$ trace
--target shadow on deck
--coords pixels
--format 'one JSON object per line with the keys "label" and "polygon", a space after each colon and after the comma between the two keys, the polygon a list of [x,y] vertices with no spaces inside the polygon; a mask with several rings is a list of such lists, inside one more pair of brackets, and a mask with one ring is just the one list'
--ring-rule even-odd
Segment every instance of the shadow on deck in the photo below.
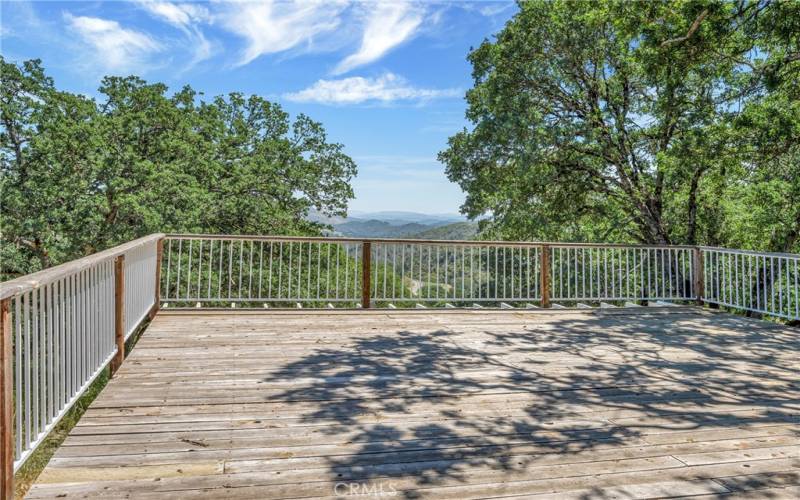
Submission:
{"label": "shadow on deck", "polygon": [[360,497],[451,498],[525,497],[594,498],[725,497],[733,493],[759,498],[798,498],[800,492],[800,335],[797,330],[763,322],[690,308],[565,311],[406,311],[160,312],[117,375],[98,398],[47,467],[28,497],[243,498]]}

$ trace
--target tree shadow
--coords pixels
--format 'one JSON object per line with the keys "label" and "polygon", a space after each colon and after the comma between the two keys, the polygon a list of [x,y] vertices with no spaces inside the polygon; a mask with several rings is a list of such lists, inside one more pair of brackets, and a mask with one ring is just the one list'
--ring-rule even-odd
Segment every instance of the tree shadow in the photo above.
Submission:
{"label": "tree shadow", "polygon": [[[761,489],[775,484],[773,476],[748,475],[719,482],[712,467],[687,467],[679,456],[713,452],[736,452],[751,446],[774,447],[797,442],[797,429],[785,425],[800,422],[800,335],[778,326],[733,316],[691,313],[599,313],[516,316],[513,322],[491,314],[437,329],[387,326],[385,332],[349,336],[336,347],[320,347],[276,370],[265,382],[294,383],[273,399],[303,406],[298,420],[319,428],[321,442],[347,445],[351,452],[323,454],[326,480],[367,484],[389,481],[396,492],[410,498],[426,494],[438,497],[464,498],[478,493],[468,487],[483,483],[492,496],[546,492],[563,485],[589,498],[619,497],[621,490],[591,484],[592,475],[629,473],[635,482],[659,469],[683,468],[685,481],[712,480],[719,495],[734,489]],[[800,473],[789,471],[780,476],[782,484],[800,484]],[[752,439],[765,436],[756,446]]]}

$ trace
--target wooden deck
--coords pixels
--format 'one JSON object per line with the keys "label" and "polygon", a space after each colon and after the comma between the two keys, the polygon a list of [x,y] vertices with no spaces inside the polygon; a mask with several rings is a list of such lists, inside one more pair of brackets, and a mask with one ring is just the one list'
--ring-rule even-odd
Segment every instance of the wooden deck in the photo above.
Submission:
{"label": "wooden deck", "polygon": [[688,497],[800,498],[800,330],[690,308],[644,309],[563,311],[410,311],[160,312],[125,363],[67,439],[28,495],[32,498],[256,498],[355,497],[456,499],[497,497],[556,498],[633,498]]}

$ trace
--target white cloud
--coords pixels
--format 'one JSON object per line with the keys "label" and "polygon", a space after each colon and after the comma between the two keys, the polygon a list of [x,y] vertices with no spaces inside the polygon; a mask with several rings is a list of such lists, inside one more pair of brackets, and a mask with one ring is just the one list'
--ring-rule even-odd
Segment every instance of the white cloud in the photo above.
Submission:
{"label": "white cloud", "polygon": [[247,2],[226,4],[224,8],[216,18],[228,30],[246,40],[247,44],[238,64],[244,65],[265,54],[278,53],[303,45],[313,45],[315,37],[334,31],[340,25],[341,15],[348,4],[336,1],[321,1],[295,0],[286,1]]}
{"label": "white cloud", "polygon": [[82,41],[88,45],[95,51],[94,58],[95,63],[111,70],[130,70],[136,68],[141,68],[151,54],[162,50],[162,46],[156,41],[146,34],[138,31],[124,28],[117,22],[100,18],[83,16],[74,16],[69,13],[65,13],[64,18],[69,28],[79,36]]}
{"label": "white cloud", "polygon": [[417,31],[423,21],[423,12],[418,8],[407,2],[378,2],[369,4],[371,9],[367,16],[359,50],[342,60],[334,70],[334,74],[341,74],[379,59],[389,51],[412,37]]}
{"label": "white cloud", "polygon": [[187,45],[193,56],[187,67],[190,67],[210,57],[213,52],[212,46],[198,25],[198,23],[210,21],[210,13],[205,6],[188,3],[174,3],[158,0],[139,0],[139,6],[155,17],[168,23],[179,29],[186,35]]}
{"label": "white cloud", "polygon": [[368,101],[390,102],[397,101],[415,101],[458,96],[462,93],[459,89],[426,89],[413,87],[406,80],[399,76],[391,73],[387,73],[377,78],[352,77],[336,80],[319,80],[308,88],[292,93],[283,94],[285,99],[297,102],[312,102],[324,104],[356,104]]}
{"label": "white cloud", "polygon": [[153,15],[181,29],[186,29],[195,22],[204,21],[209,19],[209,10],[203,6],[189,3],[174,3],[156,0],[143,0],[138,2],[141,7]]}

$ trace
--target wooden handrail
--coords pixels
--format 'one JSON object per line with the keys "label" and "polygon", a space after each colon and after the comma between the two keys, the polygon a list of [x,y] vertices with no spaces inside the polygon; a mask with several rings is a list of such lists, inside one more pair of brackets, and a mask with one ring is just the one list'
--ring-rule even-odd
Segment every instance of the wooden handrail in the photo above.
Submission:
{"label": "wooden handrail", "polygon": [[50,268],[14,279],[0,284],[0,300],[8,298],[43,286],[88,268],[102,261],[116,257],[144,245],[150,244],[164,238],[164,233],[155,233],[111,248],[97,253]]}
{"label": "wooden handrail", "polygon": [[731,254],[748,255],[763,257],[778,257],[785,258],[800,259],[800,254],[773,252],[759,251],[735,249],[721,247],[703,246],[697,248],[702,251],[707,251],[722,252]]}
{"label": "wooden handrail", "polygon": [[528,241],[472,240],[444,240],[422,239],[392,238],[324,237],[284,236],[244,235],[183,234],[167,234],[166,238],[174,240],[190,240],[195,239],[218,240],[235,240],[311,242],[352,243],[368,242],[382,244],[426,244],[437,245],[470,246],[531,247],[539,247],[546,245],[556,248],[576,247],[581,248],[626,248],[649,249],[693,249],[697,247],[688,245],[650,245],[606,243],[557,242],[539,241]]}

